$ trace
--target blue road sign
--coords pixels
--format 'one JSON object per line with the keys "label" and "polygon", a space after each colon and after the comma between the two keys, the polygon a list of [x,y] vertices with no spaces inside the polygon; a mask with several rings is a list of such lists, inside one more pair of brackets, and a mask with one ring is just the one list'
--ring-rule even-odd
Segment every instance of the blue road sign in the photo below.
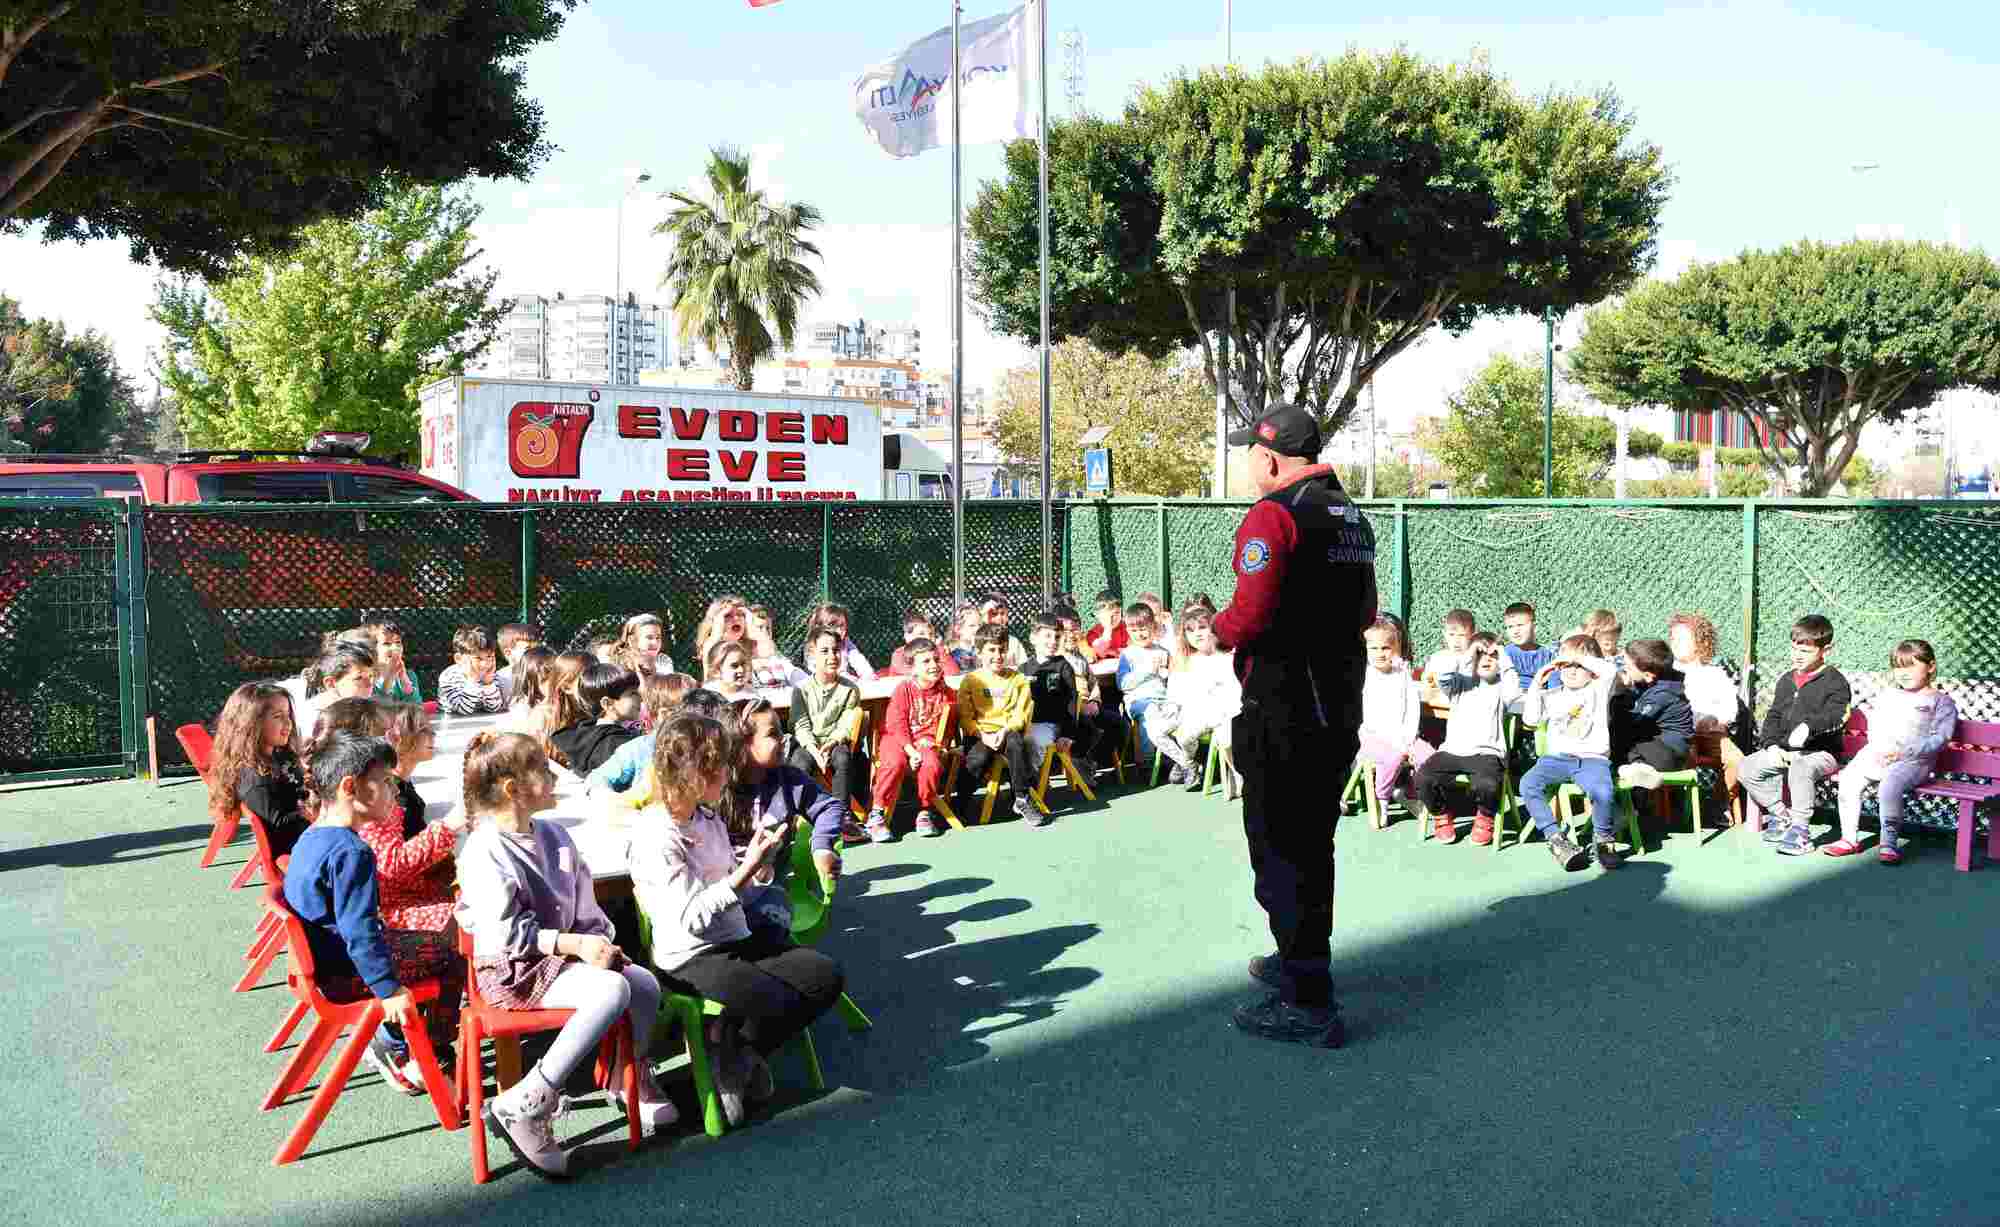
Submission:
{"label": "blue road sign", "polygon": [[1110,495],[1112,488],[1112,469],[1110,448],[1092,448],[1084,451],[1085,491],[1091,495]]}

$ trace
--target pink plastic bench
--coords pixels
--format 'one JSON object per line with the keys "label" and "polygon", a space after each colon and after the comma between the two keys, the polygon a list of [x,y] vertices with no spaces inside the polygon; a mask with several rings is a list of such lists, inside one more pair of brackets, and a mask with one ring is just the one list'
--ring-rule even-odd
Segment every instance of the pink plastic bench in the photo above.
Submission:
{"label": "pink plastic bench", "polygon": [[[1939,754],[1934,776],[1913,790],[1917,793],[1956,799],[1958,810],[1955,868],[1961,871],[1969,871],[1979,803],[2000,796],[2000,723],[1959,720],[1953,738]],[[2000,817],[1996,817],[1989,830],[1986,855],[1989,861],[2000,860]],[[1984,782],[1943,779],[1947,773],[1983,777]]]}

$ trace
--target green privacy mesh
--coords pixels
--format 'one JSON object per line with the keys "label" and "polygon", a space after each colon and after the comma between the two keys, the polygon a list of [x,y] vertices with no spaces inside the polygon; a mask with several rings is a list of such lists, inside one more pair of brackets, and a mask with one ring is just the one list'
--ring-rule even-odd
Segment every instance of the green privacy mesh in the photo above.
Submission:
{"label": "green privacy mesh", "polygon": [[122,753],[116,572],[120,526],[116,511],[93,504],[35,504],[0,499],[0,775],[114,765]]}

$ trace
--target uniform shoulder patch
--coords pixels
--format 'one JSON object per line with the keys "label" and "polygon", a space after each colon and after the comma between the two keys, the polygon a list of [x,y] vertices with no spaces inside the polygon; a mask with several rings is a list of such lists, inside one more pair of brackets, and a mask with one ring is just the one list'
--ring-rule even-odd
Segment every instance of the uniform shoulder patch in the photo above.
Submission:
{"label": "uniform shoulder patch", "polygon": [[1271,558],[1271,548],[1262,538],[1252,538],[1243,545],[1239,560],[1239,568],[1245,575],[1258,573],[1267,566]]}

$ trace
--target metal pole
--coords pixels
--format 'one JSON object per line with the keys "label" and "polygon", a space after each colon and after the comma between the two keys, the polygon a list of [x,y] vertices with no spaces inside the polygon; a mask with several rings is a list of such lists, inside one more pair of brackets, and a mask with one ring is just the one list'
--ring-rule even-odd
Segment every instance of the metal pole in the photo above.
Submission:
{"label": "metal pole", "polygon": [[616,384],[621,382],[618,377],[618,344],[622,307],[622,238],[623,234],[622,211],[629,188],[622,188],[618,203],[615,248],[614,297],[610,316],[611,330],[611,344],[608,374],[609,382]]}
{"label": "metal pole", "polygon": [[[1235,291],[1232,284],[1227,290],[1224,311],[1225,326],[1220,332],[1218,350],[1218,366],[1213,457],[1214,471],[1213,496],[1219,498],[1228,498],[1228,450],[1226,438],[1229,428],[1229,339],[1228,326],[1233,322],[1235,311]],[[1225,66],[1233,62],[1233,0],[1224,0]]]}
{"label": "metal pole", "polygon": [[1040,97],[1039,160],[1040,224],[1040,374],[1042,594],[1044,610],[1054,604],[1052,480],[1049,228],[1047,62],[1047,0],[1037,0],[1035,6],[1038,23],[1038,85]]}
{"label": "metal pole", "polygon": [[1545,332],[1545,394],[1542,454],[1542,481],[1544,498],[1553,498],[1552,475],[1552,457],[1554,316],[1552,308],[1544,308]]}
{"label": "metal pole", "polygon": [[963,439],[963,332],[960,89],[962,82],[960,31],[961,7],[956,1],[952,5],[952,78],[951,101],[952,133],[952,382],[952,538],[954,613],[965,597]]}
{"label": "metal pole", "polygon": [[1369,398],[1369,446],[1364,498],[1373,499],[1376,493],[1377,449],[1377,412],[1375,391],[1371,377],[1368,384]]}

